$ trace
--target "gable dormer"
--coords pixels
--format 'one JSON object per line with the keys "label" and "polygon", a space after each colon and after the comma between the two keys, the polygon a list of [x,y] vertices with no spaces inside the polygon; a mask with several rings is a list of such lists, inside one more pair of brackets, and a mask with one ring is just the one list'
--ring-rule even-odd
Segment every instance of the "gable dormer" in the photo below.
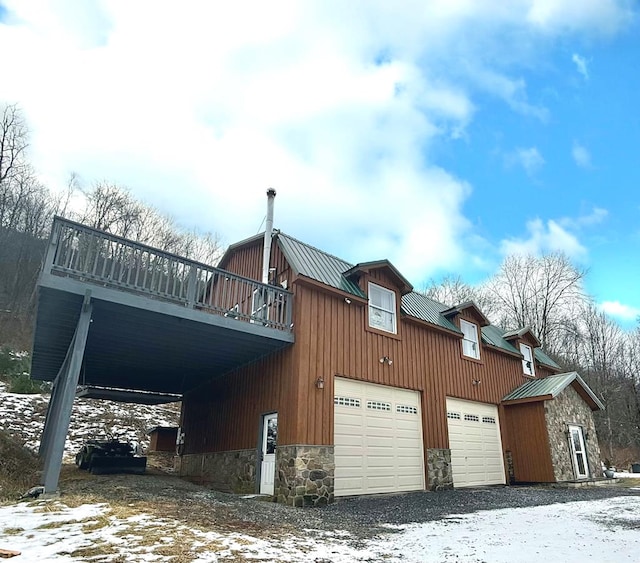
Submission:
{"label": "gable dormer", "polygon": [[360,263],[344,272],[343,276],[354,283],[368,296],[368,312],[367,329],[379,331],[389,335],[398,335],[398,321],[400,309],[400,303],[402,295],[409,293],[413,290],[412,286],[388,260],[383,260],[374,262]]}
{"label": "gable dormer", "polygon": [[522,363],[523,374],[530,377],[535,377],[535,349],[540,347],[540,342],[528,326],[518,330],[506,332],[503,336],[504,339],[518,349],[523,356]]}
{"label": "gable dormer", "polygon": [[463,335],[462,344],[462,353],[463,357],[477,360],[481,360],[481,327],[487,326],[491,323],[473,301],[469,301],[446,310],[442,312],[443,316],[455,324],[461,331]]}
{"label": "gable dormer", "polygon": [[403,276],[391,262],[385,259],[383,260],[361,263],[357,264],[343,273],[344,277],[357,283],[363,291],[367,291],[366,284],[368,281],[378,279],[383,285],[391,285],[395,287],[401,296],[413,291],[413,287],[409,281]]}

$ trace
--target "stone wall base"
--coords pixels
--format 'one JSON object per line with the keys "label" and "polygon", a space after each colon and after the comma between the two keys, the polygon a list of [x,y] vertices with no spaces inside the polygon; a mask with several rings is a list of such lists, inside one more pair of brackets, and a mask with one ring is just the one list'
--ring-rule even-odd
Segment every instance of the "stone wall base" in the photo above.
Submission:
{"label": "stone wall base", "polygon": [[507,466],[507,470],[508,480],[509,484],[515,484],[515,470],[513,462],[513,455],[511,451],[505,451],[505,457]]}
{"label": "stone wall base", "polygon": [[431,448],[427,450],[427,480],[428,478],[427,488],[432,491],[435,491],[453,488],[453,483],[451,467],[451,451],[447,448],[442,449],[436,448]]}
{"label": "stone wall base", "polygon": [[297,507],[308,506],[321,506],[334,502],[334,446],[302,445],[290,445],[288,446],[278,446],[276,450],[276,471],[274,493],[277,502]]}
{"label": "stone wall base", "polygon": [[227,492],[247,494],[256,493],[256,475],[257,453],[255,449],[197,454],[186,454],[179,457],[176,461],[175,468],[179,476],[198,483],[204,484],[216,490]]}

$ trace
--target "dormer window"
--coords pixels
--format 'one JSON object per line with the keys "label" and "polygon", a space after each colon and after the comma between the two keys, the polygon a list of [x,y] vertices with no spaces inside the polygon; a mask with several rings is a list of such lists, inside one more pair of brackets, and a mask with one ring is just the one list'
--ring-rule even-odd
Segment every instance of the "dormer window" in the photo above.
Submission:
{"label": "dormer window", "polygon": [[460,319],[460,327],[463,333],[462,348],[462,352],[464,356],[476,359],[480,359],[480,351],[477,325],[467,321]]}
{"label": "dormer window", "polygon": [[368,285],[369,307],[369,327],[395,334],[397,332],[396,323],[396,296],[394,292],[370,282]]}
{"label": "dormer window", "polygon": [[521,343],[520,346],[520,350],[523,356],[522,364],[523,366],[523,373],[528,376],[535,377],[535,371],[534,362],[533,351],[531,347],[525,344]]}

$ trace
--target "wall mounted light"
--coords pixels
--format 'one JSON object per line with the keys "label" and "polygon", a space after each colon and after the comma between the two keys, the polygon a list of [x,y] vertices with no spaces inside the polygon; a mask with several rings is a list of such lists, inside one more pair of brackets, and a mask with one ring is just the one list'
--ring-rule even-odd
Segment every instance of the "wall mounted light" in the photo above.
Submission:
{"label": "wall mounted light", "polygon": [[315,382],[315,384],[316,388],[321,389],[325,388],[324,387],[324,380],[321,375],[320,378],[319,376]]}
{"label": "wall mounted light", "polygon": [[482,380],[477,379],[473,379],[472,382],[473,385],[476,386],[480,385],[481,381]]}
{"label": "wall mounted light", "polygon": [[351,299],[347,297],[345,297],[344,300],[346,304],[351,304]]}
{"label": "wall mounted light", "polygon": [[388,364],[390,367],[393,363],[393,359],[392,361],[388,356],[384,356],[378,361],[382,364]]}

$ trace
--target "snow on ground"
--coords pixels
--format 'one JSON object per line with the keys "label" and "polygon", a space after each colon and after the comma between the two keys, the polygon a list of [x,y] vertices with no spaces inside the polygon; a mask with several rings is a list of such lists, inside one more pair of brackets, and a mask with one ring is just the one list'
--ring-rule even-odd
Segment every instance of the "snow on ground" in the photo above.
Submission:
{"label": "snow on ground", "polygon": [[[97,437],[104,437],[108,434],[126,441],[136,441],[145,448],[148,444],[147,430],[155,426],[177,426],[179,411],[175,404],[156,406],[138,405],[91,399],[75,398],[69,432],[65,445],[65,457],[72,458],[88,438]],[[0,381],[0,429],[5,430],[29,449],[37,451],[39,444],[49,399],[49,395],[37,394],[14,394],[4,392],[6,385]]]}
{"label": "snow on ground", "polygon": [[439,521],[401,526],[389,526],[389,532],[373,539],[356,542],[347,532],[329,533],[304,529],[298,536],[286,535],[265,539],[248,534],[207,532],[185,526],[173,520],[153,518],[146,514],[122,515],[111,514],[107,504],[95,504],[69,508],[55,500],[0,507],[0,547],[22,551],[21,558],[15,560],[57,562],[82,561],[99,554],[98,561],[162,562],[171,560],[168,548],[181,541],[180,553],[199,563],[234,560],[340,563],[370,561],[401,562],[534,562],[545,561],[582,562],[586,559],[622,562],[636,562],[640,553],[640,497],[626,496],[603,500],[478,512],[473,514],[453,515]]}

